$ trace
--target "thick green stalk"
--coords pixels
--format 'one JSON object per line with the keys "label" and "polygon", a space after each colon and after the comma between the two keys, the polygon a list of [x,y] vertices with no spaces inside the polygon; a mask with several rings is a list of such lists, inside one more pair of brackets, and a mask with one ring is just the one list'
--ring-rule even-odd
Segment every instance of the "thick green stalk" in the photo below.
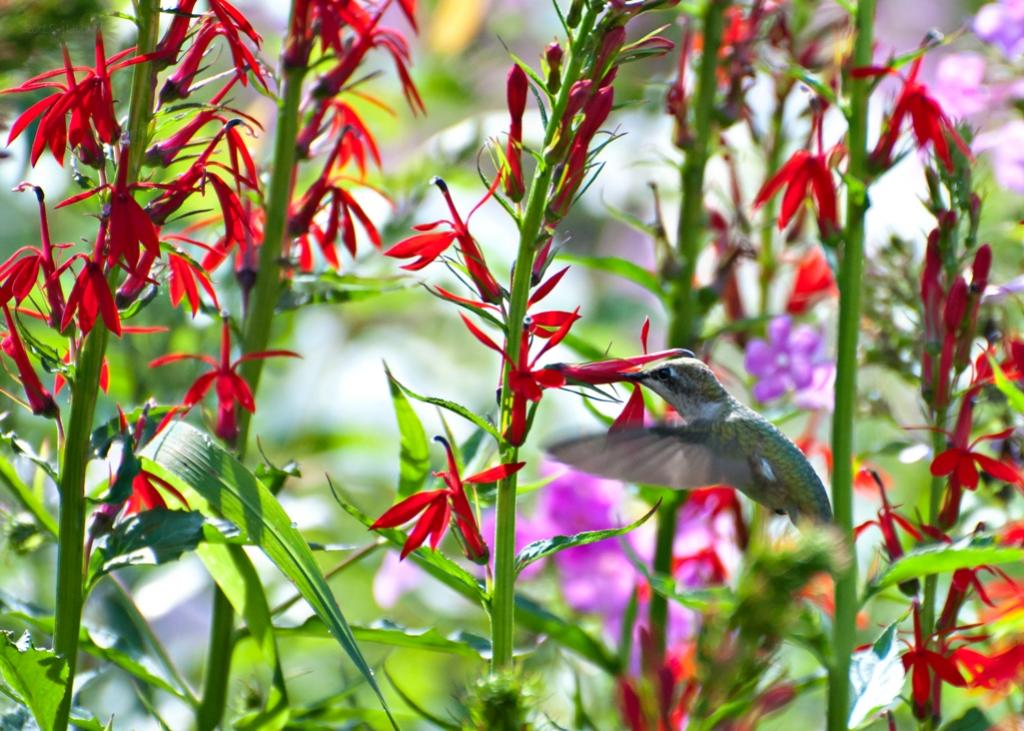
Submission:
{"label": "thick green stalk", "polygon": [[673,290],[673,316],[669,336],[669,344],[678,347],[692,347],[694,340],[700,336],[700,320],[698,312],[697,292],[692,288],[696,265],[705,237],[704,177],[710,149],[714,141],[716,127],[714,117],[718,59],[724,25],[725,12],[731,4],[730,0],[709,0],[703,18],[704,44],[695,92],[692,142],[686,153],[681,170],[682,203],[678,222],[677,245],[681,263],[681,269]]}
{"label": "thick green stalk", "polygon": [[[265,201],[266,218],[258,272],[246,315],[243,338],[243,351],[249,353],[266,350],[270,335],[271,323],[280,292],[280,264],[292,189],[303,82],[307,68],[285,68],[276,130],[270,180]],[[231,664],[234,611],[229,601],[219,588],[215,587],[202,702],[196,719],[199,731],[208,731],[219,724],[224,712]],[[254,393],[258,387],[263,360],[255,359],[242,364],[242,374]],[[245,453],[250,422],[247,412],[242,411],[239,426],[238,449],[240,459]]]}
{"label": "thick green stalk", "polygon": [[99,386],[99,380],[108,334],[101,322],[86,337],[78,358],[73,386],[71,412],[61,468],[54,651],[65,658],[69,671],[66,690],[58,712],[55,728],[60,731],[67,728],[77,661],[81,615],[84,599],[84,538],[86,513],[85,476],[90,454],[90,437]]}
{"label": "thick green stalk", "polygon": [[[68,726],[75,677],[84,594],[84,550],[86,513],[85,480],[91,449],[90,440],[108,332],[101,322],[83,340],[78,356],[72,389],[71,412],[61,462],[54,651],[66,659],[69,672],[65,693],[57,713],[54,729],[61,731]],[[149,62],[134,66],[128,125],[130,136],[128,182],[137,181],[142,158],[134,153],[145,145],[131,144],[137,139],[142,139],[151,118],[155,72]],[[159,0],[141,0],[136,5],[138,32],[138,54],[147,53],[155,49],[159,18]]]}
{"label": "thick green stalk", "polygon": [[[499,670],[511,666],[515,621],[514,613],[515,591],[515,534],[517,475],[512,475],[499,482],[496,501],[495,567],[493,592],[491,600],[492,670]],[[514,271],[507,318],[506,351],[513,363],[518,361],[521,343],[519,335],[527,310],[533,264],[554,169],[552,165],[540,161],[532,178],[520,227],[520,239]],[[581,51],[587,44],[597,18],[597,4],[588,2],[571,47],[560,90],[552,105],[544,138],[544,150],[553,142],[568,102],[571,87],[578,79],[586,57]],[[508,379],[510,367],[506,363],[501,398],[501,424],[503,429],[508,427],[511,417],[512,394]],[[501,450],[502,461],[506,463],[517,461],[518,448],[505,442]]]}
{"label": "thick green stalk", "polygon": [[[846,544],[850,564],[836,577],[833,657],[829,676],[828,731],[846,730],[850,705],[849,667],[855,644],[857,601],[857,564],[852,532],[853,526],[853,433],[857,402],[857,359],[862,281],[865,214],[868,204],[867,139],[869,80],[851,78],[848,146],[849,152],[846,223],[839,274],[840,304],[837,369],[832,434],[834,462],[832,478],[832,499],[836,524]],[[865,67],[871,64],[875,0],[860,0],[855,18],[856,32],[853,67]]]}
{"label": "thick green stalk", "polygon": [[[928,643],[934,630],[935,621],[938,575],[932,574],[925,577],[923,601],[921,608],[921,614],[922,632]],[[942,496],[946,483],[946,478],[933,476],[930,482],[928,510],[926,517],[926,525],[936,525]],[[935,431],[932,435],[932,454],[938,454],[946,449],[945,434]],[[935,426],[942,429],[945,425],[946,409],[940,409],[936,416]],[[919,727],[923,729],[931,729],[934,725],[934,713],[920,722]],[[941,683],[939,687],[941,692]]]}
{"label": "thick green stalk", "polygon": [[[703,19],[704,49],[702,53],[695,94],[693,142],[687,150],[681,173],[682,202],[677,227],[677,245],[682,267],[673,289],[672,319],[669,330],[669,346],[693,348],[700,336],[697,297],[693,284],[696,262],[704,241],[704,176],[715,126],[714,115],[718,59],[724,25],[724,15],[730,4],[730,0],[709,0]],[[673,545],[676,529],[678,508],[685,502],[685,493],[676,493],[662,503],[657,516],[656,543],[653,567],[655,574],[669,576],[672,572]],[[657,657],[665,652],[668,612],[667,599],[659,593],[652,595],[649,611],[650,627]]]}

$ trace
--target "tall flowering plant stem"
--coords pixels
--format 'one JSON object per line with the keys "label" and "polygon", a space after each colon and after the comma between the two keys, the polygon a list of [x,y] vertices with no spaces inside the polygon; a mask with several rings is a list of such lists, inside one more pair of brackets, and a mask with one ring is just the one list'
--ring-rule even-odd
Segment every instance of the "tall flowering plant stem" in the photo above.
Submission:
{"label": "tall flowering plant stem", "polygon": [[[303,81],[308,70],[306,64],[289,64],[293,57],[287,56],[282,78],[270,180],[265,204],[266,216],[258,273],[244,321],[243,353],[254,353],[266,350],[270,338],[271,322],[280,293],[282,252],[293,185]],[[216,728],[224,714],[232,654],[234,609],[224,593],[215,586],[202,701],[197,716],[197,727],[202,730]],[[253,391],[257,391],[262,368],[262,359],[255,358],[242,363],[242,375]],[[240,418],[237,448],[240,459],[244,456],[251,417],[244,409]],[[292,3],[292,17],[301,0]]]}
{"label": "tall flowering plant stem", "polygon": [[[555,167],[541,160],[534,171],[529,188],[520,228],[520,237],[509,302],[505,348],[508,355],[504,368],[502,393],[500,399],[503,434],[511,427],[513,418],[513,392],[510,385],[510,376],[514,367],[519,361],[522,342],[520,331],[527,311],[534,260],[538,248],[548,195]],[[517,474],[511,474],[500,481],[497,488],[494,579],[491,608],[492,642],[493,649],[492,666],[495,671],[511,666],[514,634],[515,535]],[[598,14],[598,3],[585,3],[585,9],[569,43],[568,57],[559,91],[552,104],[544,137],[544,150],[548,149],[555,140],[574,85],[581,75]],[[515,463],[518,456],[518,447],[505,440],[501,450],[501,463]]]}
{"label": "tall flowering plant stem", "polygon": [[[703,49],[695,92],[694,125],[692,141],[686,149],[684,162],[680,168],[682,199],[677,231],[677,243],[682,269],[674,285],[673,297],[674,301],[668,345],[693,349],[700,334],[697,294],[693,287],[696,262],[703,244],[705,226],[704,179],[711,141],[714,136],[718,61],[729,0],[713,0],[707,4],[703,19]],[[655,555],[653,565],[656,574],[671,575],[677,512],[686,498],[687,492],[676,491],[662,505],[658,512]],[[651,598],[649,613],[652,636],[656,653],[660,658],[665,652],[668,603],[663,595],[656,593]]]}
{"label": "tall flowering plant stem", "polygon": [[[68,726],[77,660],[84,592],[86,500],[85,495],[85,478],[91,450],[90,439],[108,338],[108,327],[100,326],[85,334],[76,365],[68,430],[62,453],[59,492],[60,500],[54,650],[66,659],[68,670],[67,684],[53,728],[60,731]],[[135,152],[145,147],[140,143],[151,120],[155,71],[151,62],[141,62],[134,66],[128,126],[130,143],[127,180],[133,184],[138,178],[142,160]],[[159,0],[139,0],[136,4],[136,20],[138,28],[138,54],[147,54],[155,48],[159,22]],[[112,269],[109,279],[114,282],[117,269]]]}
{"label": "tall flowering plant stem", "polygon": [[[832,477],[832,500],[835,522],[848,546],[849,564],[836,576],[832,660],[829,678],[828,713],[828,730],[846,729],[850,705],[850,663],[855,644],[857,601],[857,571],[856,554],[853,548],[853,429],[856,406],[857,350],[858,346],[867,196],[868,162],[867,139],[869,84],[866,79],[850,78],[847,186],[847,214],[839,273],[840,305],[834,409],[832,431],[833,468]],[[868,67],[872,61],[873,31],[875,0],[860,0],[856,8],[853,67]]]}

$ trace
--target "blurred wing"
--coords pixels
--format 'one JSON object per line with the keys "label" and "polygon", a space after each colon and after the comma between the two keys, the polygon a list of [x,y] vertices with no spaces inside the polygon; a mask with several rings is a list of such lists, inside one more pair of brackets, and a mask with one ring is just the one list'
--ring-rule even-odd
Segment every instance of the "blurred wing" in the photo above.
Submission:
{"label": "blurred wing", "polygon": [[551,446],[547,451],[558,461],[589,473],[623,481],[682,489],[691,489],[710,485],[725,484],[744,490],[753,482],[749,462],[742,454],[718,455],[706,443],[707,432],[703,430],[663,426],[644,429],[622,430],[564,441]]}

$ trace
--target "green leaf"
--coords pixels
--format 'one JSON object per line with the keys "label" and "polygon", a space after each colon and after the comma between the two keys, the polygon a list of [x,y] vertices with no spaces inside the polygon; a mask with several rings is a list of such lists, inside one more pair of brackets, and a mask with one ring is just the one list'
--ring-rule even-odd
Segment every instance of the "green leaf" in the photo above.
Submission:
{"label": "green leaf", "polygon": [[67,662],[52,651],[34,648],[27,632],[15,642],[11,633],[4,632],[0,645],[0,673],[7,684],[29,709],[41,729],[50,729],[54,727],[59,706],[64,696],[68,675]]}
{"label": "green leaf", "polygon": [[90,573],[88,585],[93,585],[98,578],[119,568],[132,565],[147,564],[160,564],[176,560],[185,552],[194,549],[203,538],[204,516],[198,512],[153,508],[128,517],[117,524],[112,531],[97,541],[90,559]]}
{"label": "green leaf", "polygon": [[950,544],[941,544],[924,547],[909,552],[892,564],[879,576],[875,578],[868,589],[868,597],[887,587],[895,585],[911,579],[934,574],[952,572],[958,569],[1010,563],[1019,563],[1024,561],[1024,549],[994,545],[989,538],[968,537]]}
{"label": "green leaf", "polygon": [[385,363],[384,368],[387,376],[394,409],[399,429],[400,439],[400,469],[398,495],[404,497],[412,494],[421,488],[429,475],[430,467],[429,442],[422,423],[406,397],[401,386],[395,379]]}
{"label": "green leaf", "polygon": [[243,548],[239,545],[206,543],[198,547],[197,554],[204,564],[237,613],[244,619],[249,634],[255,642],[264,660],[272,670],[272,684],[262,710],[235,722],[234,727],[240,729],[266,729],[270,731],[277,731],[285,726],[289,719],[289,707],[286,686],[280,662],[269,606],[257,571]]}
{"label": "green leaf", "polygon": [[178,422],[164,431],[141,452],[146,469],[185,493],[190,505],[205,504],[206,510],[233,522],[248,540],[259,547],[292,582],[317,614],[327,625],[341,646],[376,693],[394,727],[394,721],[371,670],[358,647],[346,620],[304,539],[275,498],[240,462],[214,442],[212,438],[184,422]]}
{"label": "green leaf", "polygon": [[18,501],[35,519],[40,526],[53,536],[57,536],[57,521],[47,509],[34,490],[21,479],[12,463],[0,455],[0,481],[7,485]]}
{"label": "green leaf", "polygon": [[392,381],[400,388],[405,395],[418,401],[438,406],[461,416],[493,436],[496,440],[500,440],[500,436],[495,426],[466,407],[451,401],[435,397],[427,397],[414,392],[399,382],[391,376]]}
{"label": "green leaf", "polygon": [[[174,686],[166,679],[157,675],[147,666],[149,658],[141,654],[131,654],[117,645],[122,638],[100,630],[83,626],[80,631],[80,649],[84,652],[111,663],[131,674],[147,685],[158,688],[176,696],[187,703],[195,705],[194,698],[190,698],[185,689]],[[18,621],[42,633],[53,635],[55,627],[54,617],[38,608],[20,601],[13,597],[0,593],[0,609],[4,618]]]}
{"label": "green leaf", "polygon": [[1024,413],[1024,393],[1012,382],[1007,377],[997,362],[993,359],[989,358],[993,371],[995,387],[1006,397],[1009,404],[1013,409],[1019,413]]}
{"label": "green leaf", "polygon": [[857,653],[853,656],[850,671],[850,679],[853,702],[848,721],[848,728],[857,728],[882,711],[890,707],[900,696],[905,680],[905,672],[900,655],[900,650],[897,640],[897,621],[887,627],[869,649]]}
{"label": "green leaf", "polygon": [[977,708],[970,708],[960,717],[951,721],[942,727],[941,731],[987,731],[994,727],[992,723],[983,711]]}
{"label": "green leaf", "polygon": [[618,257],[606,256],[602,257],[561,252],[556,256],[557,260],[563,261],[624,278],[644,288],[660,299],[664,294],[660,279],[653,273],[629,260]]}
{"label": "green leaf", "polygon": [[290,288],[283,292],[277,307],[278,311],[290,310],[313,304],[331,304],[364,300],[389,292],[397,291],[412,286],[411,280],[403,277],[361,277],[350,274],[339,274],[333,270],[314,274],[295,274],[290,281]]}
{"label": "green leaf", "polygon": [[[460,630],[444,635],[435,628],[408,628],[385,619],[380,619],[367,626],[352,625],[352,632],[359,642],[370,642],[392,646],[418,649],[468,657],[474,659],[489,659],[491,655],[491,644],[486,638]],[[298,636],[319,637],[326,636],[329,632],[318,617],[311,617],[300,625],[287,628],[277,627],[275,631],[279,637],[285,634]]]}
{"label": "green leaf", "polygon": [[620,671],[619,658],[602,643],[587,633],[574,621],[570,622],[552,613],[534,601],[518,593],[515,597],[515,606],[517,624],[537,633],[542,634],[594,663],[610,674],[615,675]]}
{"label": "green leaf", "polygon": [[550,538],[532,542],[519,551],[515,559],[516,573],[520,572],[530,564],[561,551],[578,546],[588,545],[605,539],[623,535],[637,528],[654,515],[660,504],[660,500],[644,515],[635,521],[620,528],[582,532],[571,536],[559,535]]}
{"label": "green leaf", "polygon": [[36,453],[30,444],[22,439],[15,432],[12,431],[0,434],[0,442],[6,443],[13,453],[17,456],[22,456],[35,464],[39,467],[55,482],[59,484],[59,476],[58,471],[55,465]]}

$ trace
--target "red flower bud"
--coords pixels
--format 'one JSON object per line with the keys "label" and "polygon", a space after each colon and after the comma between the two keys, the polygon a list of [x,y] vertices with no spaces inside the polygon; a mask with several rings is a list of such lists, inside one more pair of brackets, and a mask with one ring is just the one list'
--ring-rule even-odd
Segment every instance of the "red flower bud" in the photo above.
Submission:
{"label": "red flower bud", "polygon": [[557,93],[561,85],[561,63],[564,55],[561,47],[556,40],[548,45],[545,50],[544,60],[547,71],[546,85],[549,92],[553,94]]}
{"label": "red flower bud", "polygon": [[957,277],[950,289],[947,297],[943,314],[943,320],[947,334],[952,335],[957,331],[963,319],[967,308],[968,288],[966,281],[961,277]]}

